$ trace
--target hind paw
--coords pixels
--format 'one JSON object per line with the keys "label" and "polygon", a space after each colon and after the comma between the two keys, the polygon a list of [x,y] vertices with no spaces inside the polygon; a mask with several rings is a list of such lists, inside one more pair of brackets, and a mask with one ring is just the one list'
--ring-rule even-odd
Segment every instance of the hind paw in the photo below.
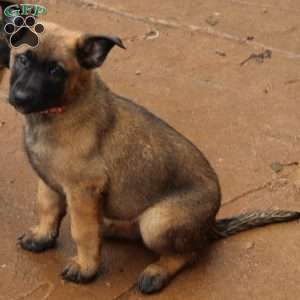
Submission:
{"label": "hind paw", "polygon": [[150,294],[158,292],[164,288],[168,283],[170,278],[164,269],[157,265],[153,264],[148,267],[139,277],[138,282],[138,288],[142,293],[146,294]]}

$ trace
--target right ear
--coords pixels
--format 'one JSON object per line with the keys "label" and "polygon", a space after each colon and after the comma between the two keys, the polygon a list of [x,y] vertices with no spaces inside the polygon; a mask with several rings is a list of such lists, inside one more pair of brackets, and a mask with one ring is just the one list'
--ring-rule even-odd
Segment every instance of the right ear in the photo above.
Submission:
{"label": "right ear", "polygon": [[123,43],[120,38],[111,36],[96,36],[86,35],[79,39],[76,46],[76,54],[79,64],[83,67],[87,69],[91,69],[99,67],[102,65],[111,49],[116,45],[121,48],[126,49]]}

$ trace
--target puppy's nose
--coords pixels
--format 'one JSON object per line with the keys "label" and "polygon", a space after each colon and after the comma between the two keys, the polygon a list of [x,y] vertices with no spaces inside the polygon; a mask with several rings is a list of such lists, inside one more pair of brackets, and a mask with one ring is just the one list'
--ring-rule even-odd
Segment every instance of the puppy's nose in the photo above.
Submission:
{"label": "puppy's nose", "polygon": [[30,102],[32,98],[32,95],[29,93],[23,90],[18,90],[14,92],[13,99],[11,99],[12,104],[20,106],[26,104]]}

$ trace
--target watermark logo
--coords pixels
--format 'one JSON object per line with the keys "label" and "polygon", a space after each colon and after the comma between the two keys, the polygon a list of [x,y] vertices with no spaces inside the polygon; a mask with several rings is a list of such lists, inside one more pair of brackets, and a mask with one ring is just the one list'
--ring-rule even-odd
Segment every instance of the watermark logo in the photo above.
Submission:
{"label": "watermark logo", "polygon": [[31,47],[37,47],[39,43],[39,34],[43,33],[45,29],[41,23],[36,23],[36,18],[40,15],[47,14],[47,9],[41,5],[35,4],[22,4],[18,5],[14,5],[8,6],[4,11],[4,15],[11,21],[5,25],[4,30],[8,36],[10,46],[15,48],[19,47],[23,45],[27,45]]}
{"label": "watermark logo", "polygon": [[26,16],[31,15],[35,17],[37,17],[42,14],[47,14],[47,8],[43,6],[36,4],[14,4],[16,5],[11,5],[7,7],[6,8],[4,11],[4,15],[7,17],[13,17],[23,15],[21,16]]}

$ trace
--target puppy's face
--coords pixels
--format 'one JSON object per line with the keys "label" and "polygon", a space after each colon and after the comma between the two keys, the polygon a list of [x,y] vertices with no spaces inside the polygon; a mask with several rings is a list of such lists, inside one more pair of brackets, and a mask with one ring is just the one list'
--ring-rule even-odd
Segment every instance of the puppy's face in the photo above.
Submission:
{"label": "puppy's face", "polygon": [[26,114],[36,112],[40,112],[55,107],[63,106],[63,98],[66,82],[68,79],[68,71],[61,62],[50,59],[43,59],[37,55],[35,51],[29,49],[16,55],[14,61],[12,68],[12,72],[10,84],[9,102],[19,111]]}
{"label": "puppy's face", "polygon": [[68,31],[54,24],[45,23],[45,33],[41,35],[39,46],[35,48],[31,48],[25,45],[19,48],[13,49],[11,51],[10,63],[11,73],[9,101],[18,111],[24,114],[38,113],[50,110],[50,109],[72,105],[72,101],[80,92],[80,88],[84,88],[86,81],[89,79],[90,71],[95,68],[101,66],[110,51],[114,45],[125,48],[120,39],[114,37],[83,35],[79,33]]}

